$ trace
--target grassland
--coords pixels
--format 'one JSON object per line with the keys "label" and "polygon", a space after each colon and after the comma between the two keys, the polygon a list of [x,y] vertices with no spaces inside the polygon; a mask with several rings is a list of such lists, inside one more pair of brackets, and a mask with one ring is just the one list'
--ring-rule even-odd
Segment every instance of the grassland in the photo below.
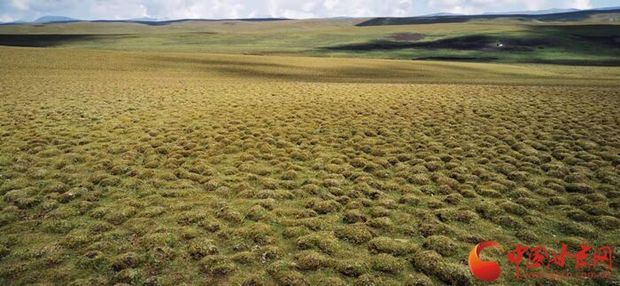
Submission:
{"label": "grassland", "polygon": [[[615,245],[614,261],[617,267],[620,230],[620,69],[613,67],[586,67],[527,64],[487,64],[383,60],[87,50],[76,48],[0,48],[0,230],[0,285],[52,284],[63,285],[108,285],[116,283],[138,285],[407,285],[476,284],[465,265],[468,251],[478,241],[495,240],[508,248],[517,244],[558,246],[564,241],[575,251],[582,241]],[[616,268],[610,281],[571,280],[547,283],[557,285],[607,285],[620,282]],[[500,259],[506,273],[498,283],[506,285],[540,285],[541,281],[514,282],[510,266]],[[498,258],[492,251],[484,255]]]}
{"label": "grassland", "polygon": [[[85,22],[39,25],[0,25],[0,45],[101,49],[123,51],[245,54],[262,55],[303,55],[321,57],[351,57],[397,59],[442,59],[468,61],[488,61],[510,63],[540,63],[619,66],[620,50],[617,45],[620,37],[619,13],[601,14],[577,21],[527,21],[516,19],[473,20],[463,23],[443,23],[375,26],[358,26],[369,19],[323,19],[256,22],[238,21],[189,21],[158,25],[148,25],[136,23],[93,23]],[[414,40],[393,39],[398,34],[414,34],[423,36]],[[497,43],[502,43],[504,47],[498,48]]]}

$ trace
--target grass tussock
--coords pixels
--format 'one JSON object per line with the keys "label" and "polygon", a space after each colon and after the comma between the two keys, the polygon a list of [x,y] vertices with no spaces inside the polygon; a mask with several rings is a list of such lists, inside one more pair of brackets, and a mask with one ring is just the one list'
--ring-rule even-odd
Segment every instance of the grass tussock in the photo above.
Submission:
{"label": "grass tussock", "polygon": [[[26,284],[107,285],[111,284],[158,285],[188,284],[227,285],[467,285],[473,282],[464,262],[471,245],[490,238],[507,247],[516,243],[555,245],[565,241],[576,247],[584,240],[613,245],[620,236],[619,147],[620,92],[611,82],[582,88],[561,78],[549,78],[554,73],[572,75],[568,67],[529,67],[468,64],[418,64],[359,60],[369,68],[352,60],[334,59],[327,68],[325,62],[291,58],[292,64],[308,67],[300,70],[267,57],[263,59],[223,56],[219,63],[210,55],[175,64],[183,56],[175,55],[172,62],[132,54],[55,50],[46,55],[32,49],[1,49],[0,58],[4,70],[0,83],[0,284]],[[431,68],[434,76],[461,70],[480,76],[487,69],[513,73],[497,85],[479,84],[402,84],[403,74],[422,74]],[[611,70],[578,68],[584,74],[615,73]],[[345,79],[328,71],[353,66],[357,72],[345,70]],[[538,73],[536,85],[529,85],[525,74]],[[291,77],[277,77],[283,71]]]}

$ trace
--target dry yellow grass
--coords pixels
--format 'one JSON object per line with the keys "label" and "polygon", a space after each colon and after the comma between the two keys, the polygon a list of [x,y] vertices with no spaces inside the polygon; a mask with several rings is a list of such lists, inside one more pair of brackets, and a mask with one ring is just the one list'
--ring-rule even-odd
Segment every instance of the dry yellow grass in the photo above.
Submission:
{"label": "dry yellow grass", "polygon": [[[530,65],[458,64],[448,63],[212,55],[179,55],[1,48],[0,57],[0,171],[0,284],[38,284],[106,285],[116,283],[159,285],[181,284],[308,285],[430,285],[434,283],[465,285],[473,282],[464,262],[471,245],[490,238],[508,246],[518,243],[556,246],[565,241],[574,249],[582,240],[615,245],[620,234],[620,155],[620,93],[618,68],[558,67]],[[499,283],[514,283],[507,274]]]}

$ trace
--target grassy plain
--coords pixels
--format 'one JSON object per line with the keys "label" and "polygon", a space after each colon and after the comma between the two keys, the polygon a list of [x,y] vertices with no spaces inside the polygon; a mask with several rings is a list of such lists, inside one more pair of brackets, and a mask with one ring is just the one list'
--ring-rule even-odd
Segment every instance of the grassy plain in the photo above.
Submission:
{"label": "grassy plain", "polygon": [[[574,252],[585,239],[595,245],[615,245],[614,262],[620,261],[617,250],[620,231],[620,69],[613,67],[584,67],[526,64],[487,64],[358,59],[110,51],[57,48],[4,48],[0,48],[0,227],[0,284],[108,285],[121,282],[136,285],[200,284],[205,285],[463,285],[476,284],[466,266],[467,251],[480,240],[495,240],[509,249],[517,243],[557,247],[564,241]],[[505,272],[499,284],[534,285],[535,281],[514,282],[512,267],[491,251],[484,254],[499,259]],[[618,283],[617,267],[610,281],[571,280],[552,282],[557,285]]]}
{"label": "grassy plain", "polygon": [[[39,25],[0,25],[0,44],[5,45],[101,49],[131,51],[276,55],[299,54],[324,57],[350,57],[400,59],[445,59],[479,61],[577,64],[582,65],[620,65],[618,13],[606,16],[602,15],[577,21],[527,21],[511,19],[483,20],[472,20],[465,23],[446,23],[375,26],[355,26],[369,19],[322,19],[255,22],[241,21],[190,21],[159,25],[147,25],[136,23],[70,23]],[[420,39],[412,40],[392,38],[399,34],[410,34],[421,35]],[[496,43],[503,43],[504,47],[498,48]]]}

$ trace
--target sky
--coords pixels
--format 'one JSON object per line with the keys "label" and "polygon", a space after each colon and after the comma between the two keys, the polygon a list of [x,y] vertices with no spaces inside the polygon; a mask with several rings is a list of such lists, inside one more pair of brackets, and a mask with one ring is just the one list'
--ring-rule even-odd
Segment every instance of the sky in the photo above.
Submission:
{"label": "sky", "polygon": [[307,18],[340,17],[414,16],[442,12],[465,14],[474,14],[488,12],[496,12],[537,10],[555,8],[574,8],[583,9],[616,6],[620,6],[620,0],[317,0],[311,1],[289,0],[0,0],[0,22],[8,22],[22,20],[33,20],[43,16],[64,16],[84,20],[107,19],[111,20],[141,18],[145,17],[163,19],[207,18],[211,19],[276,17],[287,18]]}

